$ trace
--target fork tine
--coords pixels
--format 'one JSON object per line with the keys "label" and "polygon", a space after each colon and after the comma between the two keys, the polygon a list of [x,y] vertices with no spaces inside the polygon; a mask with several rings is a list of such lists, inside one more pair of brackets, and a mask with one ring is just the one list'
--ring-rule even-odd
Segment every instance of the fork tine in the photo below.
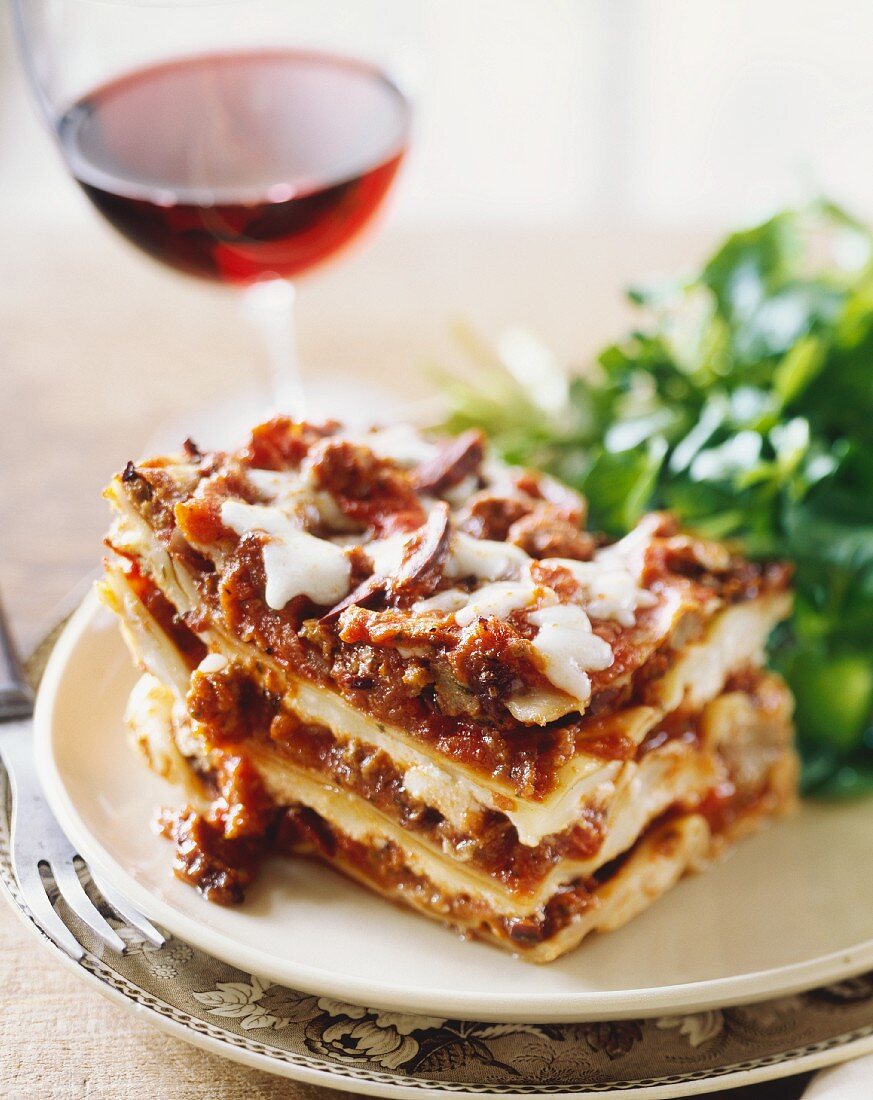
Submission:
{"label": "fork tine", "polygon": [[84,955],[83,949],[57,914],[49,901],[38,867],[35,863],[16,864],[13,859],[13,865],[23,897],[42,931],[62,950],[75,961],[80,961]]}
{"label": "fork tine", "polygon": [[116,891],[94,876],[93,870],[89,868],[94,884],[111,908],[115,910],[119,917],[141,934],[149,943],[158,948],[164,947],[166,939],[151,922],[135,909]]}
{"label": "fork tine", "polygon": [[122,954],[126,952],[126,945],[120,936],[108,923],[89,899],[82,886],[72,861],[61,860],[50,863],[50,868],[61,895],[66,903],[76,914],[108,947]]}

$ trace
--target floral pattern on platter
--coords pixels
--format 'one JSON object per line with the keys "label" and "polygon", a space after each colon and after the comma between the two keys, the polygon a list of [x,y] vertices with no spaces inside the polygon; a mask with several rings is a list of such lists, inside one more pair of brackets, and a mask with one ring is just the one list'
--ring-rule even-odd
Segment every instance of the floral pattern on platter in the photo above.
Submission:
{"label": "floral pattern on platter", "polygon": [[461,1057],[514,1074],[514,1068],[493,1058],[486,1041],[501,1036],[528,1034],[543,1038],[555,1037],[558,1029],[524,1024],[479,1024],[370,1009],[329,998],[297,993],[253,976],[249,982],[220,982],[215,989],[193,993],[194,997],[211,1015],[238,1019],[243,1030],[267,1029],[280,1030],[303,1022],[306,1046],[313,1053],[330,1058],[350,1059],[394,1070],[404,1067],[413,1073],[453,1066]]}
{"label": "floral pattern on platter", "polygon": [[661,1017],[656,1019],[655,1026],[661,1029],[678,1029],[680,1035],[685,1036],[692,1047],[697,1048],[709,1042],[722,1033],[725,1021],[723,1013],[717,1010],[707,1012],[682,1015]]}

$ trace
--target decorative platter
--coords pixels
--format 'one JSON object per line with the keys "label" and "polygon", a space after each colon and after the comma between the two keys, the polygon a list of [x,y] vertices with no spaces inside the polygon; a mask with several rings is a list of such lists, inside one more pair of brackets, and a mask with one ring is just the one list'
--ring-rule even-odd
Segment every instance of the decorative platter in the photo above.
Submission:
{"label": "decorative platter", "polygon": [[[645,1100],[691,1095],[790,1075],[873,1052],[873,972],[752,1005],[675,1011],[616,1020],[603,1015],[582,1021],[493,1023],[386,1010],[349,1003],[316,989],[305,993],[224,962],[181,938],[172,937],[158,950],[116,920],[82,868],[82,880],[95,902],[128,944],[123,957],[104,948],[60,901],[59,908],[87,949],[82,962],[73,963],[42,934],[18,892],[9,861],[9,790],[0,766],[0,881],[5,895],[27,926],[60,960],[110,999],[181,1039],[265,1071],[360,1094],[401,1097],[554,1095],[582,1099],[613,1091]],[[120,653],[103,668],[101,679],[79,680],[79,693],[90,702],[90,717],[95,727],[100,719],[98,700],[110,698],[113,679],[126,665]],[[99,633],[99,615],[86,604],[57,653],[55,669],[63,668],[79,645],[83,624]],[[502,965],[537,974],[544,973],[493,953]],[[33,662],[37,676],[52,645],[46,644]],[[89,723],[79,726],[83,738]]]}
{"label": "decorative platter", "polygon": [[177,937],[240,969],[298,989],[390,1011],[477,1020],[564,1023],[694,1012],[769,998],[845,978],[873,967],[873,877],[857,871],[873,864],[873,800],[830,806],[808,805],[792,819],[777,824],[740,846],[730,859],[703,875],[688,878],[627,927],[591,941],[548,967],[523,963],[483,943],[465,942],[438,925],[394,907],[317,864],[301,860],[277,860],[268,865],[241,907],[212,905],[171,874],[171,847],[149,827],[157,807],[178,798],[173,789],[152,775],[128,746],[121,714],[135,675],[113,619],[91,596],[71,619],[48,662],[36,710],[36,747],[40,773],[50,803],[66,832],[97,873]]}

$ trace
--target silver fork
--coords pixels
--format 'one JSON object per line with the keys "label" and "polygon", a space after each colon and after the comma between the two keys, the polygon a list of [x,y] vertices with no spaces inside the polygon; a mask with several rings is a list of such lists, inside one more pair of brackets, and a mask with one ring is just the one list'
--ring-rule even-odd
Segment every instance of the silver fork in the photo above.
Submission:
{"label": "silver fork", "polygon": [[[46,891],[42,870],[49,872],[66,904],[108,947],[120,953],[126,950],[125,942],[95,907],[80,882],[76,864],[81,858],[63,832],[44,798],[34,764],[32,728],[33,696],[27,684],[0,603],[0,754],[10,780],[12,793],[11,850],[12,864],[22,896],[40,927],[55,944],[77,962],[85,951],[55,910]],[[156,947],[163,946],[165,939],[153,925],[114,890],[91,877],[104,899],[120,918]]]}

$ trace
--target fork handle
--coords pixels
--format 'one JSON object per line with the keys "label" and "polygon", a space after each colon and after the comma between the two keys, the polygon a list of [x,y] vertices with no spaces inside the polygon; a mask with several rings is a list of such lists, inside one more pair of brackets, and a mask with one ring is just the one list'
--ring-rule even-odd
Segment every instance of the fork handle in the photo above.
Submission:
{"label": "fork handle", "polygon": [[0,721],[28,716],[33,710],[33,698],[31,690],[25,679],[21,664],[16,651],[2,605],[0,602]]}

